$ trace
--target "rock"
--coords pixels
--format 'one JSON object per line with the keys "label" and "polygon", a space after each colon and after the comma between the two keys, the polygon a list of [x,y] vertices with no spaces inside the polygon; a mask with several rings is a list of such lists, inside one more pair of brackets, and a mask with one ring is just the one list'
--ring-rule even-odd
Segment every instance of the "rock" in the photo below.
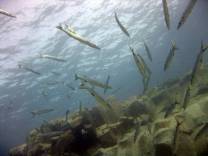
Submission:
{"label": "rock", "polygon": [[22,145],[15,147],[11,149],[10,148],[9,155],[12,156],[27,156],[27,145],[26,144],[22,144]]}
{"label": "rock", "polygon": [[160,143],[161,144],[156,144],[155,147],[155,156],[173,156],[173,152],[171,146],[170,146],[166,144]]}
{"label": "rock", "polygon": [[107,126],[109,125],[104,125],[100,127],[97,129],[98,138],[99,142],[101,145],[101,147],[105,147],[104,148],[112,146],[116,144],[117,142],[117,137],[115,133],[114,134],[110,127]]}
{"label": "rock", "polygon": [[152,135],[150,134],[146,126],[141,128],[140,129],[140,133],[137,140],[138,148],[138,153],[140,153],[136,155],[138,155],[153,156],[154,152],[153,139]]}
{"label": "rock", "polygon": [[172,156],[173,154],[173,148],[176,131],[176,127],[177,123],[174,117],[170,118],[161,120],[155,122],[154,127],[154,137],[155,155],[158,156]]}
{"label": "rock", "polygon": [[177,156],[197,156],[197,155],[194,143],[191,137],[187,134],[180,132],[176,135],[178,135],[176,142],[175,153]]}
{"label": "rock", "polygon": [[129,116],[136,117],[143,114],[147,114],[149,111],[146,105],[146,104],[143,103],[138,101],[134,101],[134,102],[129,105],[129,106],[125,111],[126,116]]}
{"label": "rock", "polygon": [[51,152],[51,144],[47,144],[39,143],[37,144],[36,144],[33,146],[29,148],[28,147],[27,156],[43,156],[47,154],[50,154]]}

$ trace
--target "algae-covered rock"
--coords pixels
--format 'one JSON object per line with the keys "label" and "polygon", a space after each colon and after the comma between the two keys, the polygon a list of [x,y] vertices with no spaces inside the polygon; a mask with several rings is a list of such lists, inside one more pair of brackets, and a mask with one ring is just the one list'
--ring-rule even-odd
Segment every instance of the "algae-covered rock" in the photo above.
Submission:
{"label": "algae-covered rock", "polygon": [[26,144],[22,144],[22,145],[15,147],[11,149],[10,148],[9,155],[12,156],[27,156],[27,145]]}
{"label": "algae-covered rock", "polygon": [[[97,106],[90,109],[86,109],[71,114],[69,118],[62,118],[50,121],[46,121],[38,128],[31,131],[26,143],[10,150],[10,156],[17,156],[98,156],[208,156],[208,96],[207,87],[201,87],[208,85],[207,74],[204,69],[199,72],[198,80],[194,85],[190,86],[191,90],[190,99],[185,109],[183,108],[184,92],[190,80],[190,74],[181,79],[166,83],[165,85],[148,90],[144,95],[132,97],[125,101],[119,101],[111,98],[112,109],[106,110]],[[172,106],[177,100],[177,105]]]}
{"label": "algae-covered rock", "polygon": [[174,153],[178,156],[197,156],[196,148],[195,147],[194,142],[191,137],[187,134],[180,132],[179,131],[178,136],[176,141],[176,145]]}

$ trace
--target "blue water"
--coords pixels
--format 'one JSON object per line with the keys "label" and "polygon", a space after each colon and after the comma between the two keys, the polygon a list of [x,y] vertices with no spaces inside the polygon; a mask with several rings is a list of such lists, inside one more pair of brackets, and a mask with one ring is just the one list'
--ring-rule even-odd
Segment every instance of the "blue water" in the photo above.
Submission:
{"label": "blue water", "polygon": [[[84,74],[101,81],[105,82],[108,74],[111,76],[110,83],[113,87],[112,91],[108,91],[106,97],[118,88],[122,88],[117,92],[113,94],[117,99],[122,100],[132,96],[141,94],[143,89],[141,76],[138,72],[128,47],[129,42],[144,58],[151,69],[152,75],[150,83],[150,87],[158,85],[169,79],[178,77],[189,71],[193,67],[193,63],[199,50],[201,40],[208,44],[208,0],[198,0],[193,12],[179,32],[176,28],[179,20],[189,0],[173,0],[169,1],[169,8],[171,19],[171,30],[168,31],[165,24],[163,15],[162,0],[128,0],[124,1],[120,0],[40,0],[27,1],[19,0],[14,1],[10,0],[0,0],[0,7],[16,15],[17,19],[10,18],[0,15],[0,104],[0,156],[6,155],[8,149],[24,142],[26,136],[31,129],[40,125],[43,119],[52,119],[64,115],[67,109],[72,111],[78,109],[80,100],[86,106],[90,107],[95,105],[95,101],[87,92],[77,89],[73,91],[66,87],[61,83],[54,86],[49,86],[45,84],[55,80],[71,84],[75,88],[79,87],[79,82],[74,80],[74,73]],[[54,27],[61,23],[65,23],[71,25],[78,33],[94,42],[103,49],[101,51],[91,48],[72,39],[62,32]],[[176,52],[176,54],[168,72],[163,72],[163,66],[169,51],[171,40],[175,40],[180,50]],[[114,11],[116,11],[120,20],[127,28],[131,36],[130,40],[122,33],[114,19]],[[37,118],[32,118],[30,112],[34,110],[44,108],[54,108],[55,111]],[[62,63],[39,58],[40,53],[54,55],[64,58],[68,62]],[[41,77],[34,74],[18,68],[17,63],[23,63],[41,73]],[[153,62],[149,61],[142,43],[143,39],[147,42],[152,54]],[[60,75],[53,75],[52,71],[60,73]],[[47,98],[42,95],[43,91],[47,93]],[[96,90],[100,93],[103,94],[103,90]],[[68,94],[72,98],[67,98]]]}

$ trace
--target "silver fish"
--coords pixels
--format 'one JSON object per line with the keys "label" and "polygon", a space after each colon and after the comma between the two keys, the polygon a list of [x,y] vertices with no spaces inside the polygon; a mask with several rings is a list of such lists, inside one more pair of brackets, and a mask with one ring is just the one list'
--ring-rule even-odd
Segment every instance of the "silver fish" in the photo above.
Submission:
{"label": "silver fish", "polygon": [[146,77],[148,78],[143,78],[143,94],[147,91],[149,84],[150,76]]}
{"label": "silver fish", "polygon": [[149,59],[152,63],[152,57],[148,46],[144,40],[144,46],[148,56]]}
{"label": "silver fish", "polygon": [[144,78],[146,74],[145,69],[140,60],[135,53],[133,48],[129,46],[130,50],[131,51],[135,62],[139,71]]}
{"label": "silver fish", "polygon": [[105,108],[110,109],[112,109],[111,105],[103,98],[96,92],[91,88],[85,85],[81,85],[80,88],[81,89],[85,89],[94,97],[98,104],[99,104]]}
{"label": "silver fish", "polygon": [[109,89],[113,89],[112,88],[108,83],[107,85],[103,83],[96,80],[90,78],[84,75],[85,76],[81,76],[77,74],[75,74],[75,80],[79,79],[80,80],[86,83],[88,83],[94,87],[96,86],[102,88],[107,89],[105,88]]}
{"label": "silver fish", "polygon": [[24,66],[20,64],[18,64],[18,67],[22,69],[24,69],[33,73],[37,75],[41,75],[42,74],[28,67]]}
{"label": "silver fish", "polygon": [[[107,77],[105,85],[108,86],[109,86],[110,76],[109,74],[108,77]],[[104,95],[106,93],[108,88],[106,88],[108,87],[104,88]]]}
{"label": "silver fish", "polygon": [[40,54],[40,58],[44,58],[56,61],[61,62],[66,62],[66,60],[64,60],[64,59],[53,56],[44,54]]}
{"label": "silver fish", "polygon": [[56,27],[58,29],[64,32],[68,35],[76,40],[77,40],[82,43],[87,45],[93,48],[100,50],[101,48],[96,45],[93,43],[89,41],[75,32],[74,30],[67,25],[63,26],[64,25],[60,25]]}
{"label": "silver fish", "polygon": [[16,16],[11,14],[8,12],[4,10],[0,9],[0,14],[1,14],[11,17],[16,18]]}
{"label": "silver fish", "polygon": [[67,109],[66,114],[65,120],[67,123],[69,115],[70,111],[68,110]]}
{"label": "silver fish", "polygon": [[49,139],[56,136],[59,136],[65,133],[62,131],[51,131],[53,132],[42,133],[38,134],[38,138],[39,137],[42,139]]}
{"label": "silver fish", "polygon": [[190,87],[188,86],[185,91],[183,103],[183,108],[186,109],[188,102],[189,104],[190,98]]}
{"label": "silver fish", "polygon": [[164,66],[164,71],[166,71],[170,65],[175,54],[175,51],[179,49],[177,48],[175,42],[172,41],[171,45],[172,43],[170,51],[166,59]]}
{"label": "silver fish", "polygon": [[127,30],[121,23],[118,18],[116,11],[114,14],[115,18],[115,19],[117,23],[120,28],[124,33],[125,34],[129,37],[130,37],[130,36]]}
{"label": "silver fish", "polygon": [[31,113],[33,116],[34,117],[38,115],[40,115],[48,113],[54,111],[54,109],[42,109],[40,110],[36,110],[31,112]]}
{"label": "silver fish", "polygon": [[203,42],[201,42],[201,46],[199,54],[197,56],[193,69],[191,75],[191,81],[190,79],[191,85],[193,85],[196,79],[197,73],[198,70],[201,64],[202,59],[203,55],[203,53],[208,49],[204,48]]}
{"label": "silver fish", "polygon": [[170,29],[170,17],[167,3],[167,0],[162,0],[163,4],[163,8],[164,16],[167,28]]}
{"label": "silver fish", "polygon": [[150,69],[140,54],[137,54],[138,58],[139,56],[140,62],[141,62],[143,67],[144,67],[146,72],[147,72],[147,76],[148,78],[151,74],[151,70]]}
{"label": "silver fish", "polygon": [[177,29],[181,29],[179,28],[185,23],[192,11],[197,1],[198,0],[190,0],[189,4],[188,5],[183,13],[181,18],[178,24]]}

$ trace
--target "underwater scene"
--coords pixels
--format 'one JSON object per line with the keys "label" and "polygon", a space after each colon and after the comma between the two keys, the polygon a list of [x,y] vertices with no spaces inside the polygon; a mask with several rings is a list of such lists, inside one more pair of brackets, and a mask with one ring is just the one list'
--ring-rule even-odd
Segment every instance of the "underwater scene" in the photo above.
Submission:
{"label": "underwater scene", "polygon": [[208,28],[208,0],[69,0],[0,0],[0,149],[0,156],[208,156]]}

